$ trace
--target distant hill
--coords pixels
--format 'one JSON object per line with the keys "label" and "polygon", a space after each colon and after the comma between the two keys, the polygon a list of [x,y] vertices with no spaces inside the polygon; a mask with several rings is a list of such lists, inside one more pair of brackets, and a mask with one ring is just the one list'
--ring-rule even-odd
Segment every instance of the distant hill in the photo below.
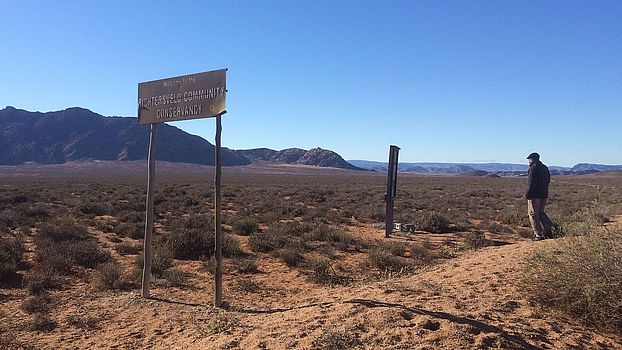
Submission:
{"label": "distant hill", "polygon": [[[418,163],[398,163],[398,172],[422,174],[446,175],[457,174],[472,175],[479,174],[484,177],[483,172],[500,176],[526,176],[528,171],[529,166],[525,164],[487,163],[441,163],[422,162]],[[597,173],[603,171],[607,171],[622,170],[622,165],[578,164],[572,168],[548,165],[552,175],[583,175]],[[364,169],[379,171],[387,171],[387,163],[383,162],[360,160],[350,160],[347,162]]]}
{"label": "distant hill", "polygon": [[[71,108],[61,111],[44,113],[21,110],[9,107],[0,110],[0,164],[11,165],[33,162],[44,164],[58,164],[70,161],[86,159],[105,160],[139,160],[147,158],[150,131],[148,125],[138,125],[135,118],[105,117],[86,109],[78,108]],[[158,140],[155,159],[167,161],[214,165],[215,149],[213,145],[200,137],[189,134],[173,126],[161,124],[158,129]],[[248,159],[228,149],[222,149],[223,165],[245,165],[251,163]]]}
{"label": "distant hill", "polygon": [[622,165],[606,165],[596,164],[580,163],[571,168],[572,173],[573,172],[583,172],[596,171],[600,172],[605,171],[609,171],[622,170]]}
{"label": "distant hill", "polygon": [[[72,161],[83,160],[126,161],[147,159],[150,129],[148,125],[138,125],[136,118],[116,117],[105,117],[86,109],[76,107],[54,112],[31,112],[10,107],[0,110],[0,165],[16,165],[31,162],[42,164],[60,164]],[[308,150],[294,148],[278,151],[263,148],[240,151],[223,148],[222,153],[223,166],[248,165],[257,160],[287,164],[299,164],[357,170],[363,170],[348,163],[335,152],[319,148]],[[163,123],[158,126],[158,136],[156,154],[156,160],[209,165],[214,165],[215,146],[199,136],[191,135],[178,128]]]}
{"label": "distant hill", "polygon": [[252,161],[265,161],[278,163],[312,165],[323,167],[330,167],[354,170],[365,170],[347,162],[339,155],[332,151],[319,148],[314,148],[309,151],[297,148],[286,149],[279,151],[263,148],[257,148],[259,149],[239,150],[237,152]]}

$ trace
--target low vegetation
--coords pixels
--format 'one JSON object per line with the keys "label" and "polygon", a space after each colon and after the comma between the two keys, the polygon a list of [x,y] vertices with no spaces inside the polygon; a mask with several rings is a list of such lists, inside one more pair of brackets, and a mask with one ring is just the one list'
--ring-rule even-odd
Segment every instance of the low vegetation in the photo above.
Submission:
{"label": "low vegetation", "polygon": [[[233,292],[243,294],[273,292],[265,277],[275,266],[301,279],[299,283],[315,283],[320,288],[349,283],[360,283],[401,273],[417,273],[426,266],[489,245],[501,235],[512,235],[513,239],[530,236],[524,196],[525,179],[508,178],[504,179],[406,176],[400,178],[395,210],[397,222],[417,224],[418,234],[397,233],[390,239],[382,239],[386,178],[378,176],[302,178],[298,176],[262,177],[235,175],[223,185],[223,241],[224,269]],[[24,325],[38,331],[53,330],[61,320],[54,319],[55,295],[67,292],[78,283],[99,291],[121,291],[139,288],[143,264],[144,208],[144,186],[141,182],[104,183],[8,183],[0,189],[0,282],[15,277],[28,292],[20,312],[28,313],[29,323]],[[558,177],[552,184],[548,212],[555,224],[554,234],[561,238],[553,250],[541,250],[530,258],[525,274],[528,295],[547,306],[558,308],[590,325],[614,331],[620,331],[621,238],[619,232],[596,233],[622,211],[622,179]],[[212,274],[214,265],[214,229],[212,191],[203,181],[176,180],[158,184],[155,203],[156,225],[153,244],[152,269],[156,288],[190,288],[199,274]],[[314,346],[345,347],[358,345],[357,338],[329,332],[314,340]],[[210,333],[226,332],[237,325],[235,321],[223,316],[208,327]],[[373,229],[377,236],[369,237],[359,232]]]}
{"label": "low vegetation", "polygon": [[622,230],[591,231],[581,236],[572,236],[559,240],[557,244],[546,249],[539,249],[529,259],[525,274],[525,287],[532,299],[550,307],[558,309],[578,318],[588,325],[622,334],[622,274]]}

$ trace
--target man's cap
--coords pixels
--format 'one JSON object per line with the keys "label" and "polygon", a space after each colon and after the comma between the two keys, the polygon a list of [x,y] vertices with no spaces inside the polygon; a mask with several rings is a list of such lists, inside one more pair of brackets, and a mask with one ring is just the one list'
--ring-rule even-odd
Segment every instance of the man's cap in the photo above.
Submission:
{"label": "man's cap", "polygon": [[539,160],[540,156],[538,153],[534,152],[530,154],[528,154],[530,155],[526,158],[529,159]]}

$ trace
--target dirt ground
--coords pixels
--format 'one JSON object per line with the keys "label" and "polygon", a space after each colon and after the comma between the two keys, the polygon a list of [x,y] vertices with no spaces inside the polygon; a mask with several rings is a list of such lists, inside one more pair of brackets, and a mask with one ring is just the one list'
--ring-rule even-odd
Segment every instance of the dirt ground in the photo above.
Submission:
{"label": "dirt ground", "polygon": [[[420,349],[622,349],[622,338],[587,328],[555,312],[544,310],[529,301],[520,291],[520,274],[525,258],[535,247],[558,244],[556,240],[533,242],[515,235],[500,233],[486,237],[500,244],[464,254],[421,269],[414,274],[387,276],[374,280],[356,280],[346,286],[323,286],[312,283],[303,273],[269,259],[259,261],[259,274],[241,276],[231,272],[225,276],[224,293],[228,308],[224,310],[213,308],[213,281],[200,262],[176,262],[175,266],[190,276],[185,287],[179,288],[164,287],[155,282],[151,299],[141,299],[139,290],[120,292],[95,292],[88,280],[83,279],[62,290],[52,292],[53,310],[50,314],[58,326],[51,332],[28,331],[29,316],[19,306],[29,296],[23,288],[0,288],[0,342],[9,348],[64,349]],[[352,234],[369,239],[382,239],[384,231],[365,224],[348,228]],[[451,239],[452,235],[399,235],[395,240],[413,241],[426,239],[432,242]],[[253,280],[256,290],[241,290],[239,279]],[[111,251],[127,269],[131,264],[131,256],[122,257]],[[103,245],[107,246],[107,235],[95,232]],[[355,263],[356,257],[344,257],[344,264]]]}

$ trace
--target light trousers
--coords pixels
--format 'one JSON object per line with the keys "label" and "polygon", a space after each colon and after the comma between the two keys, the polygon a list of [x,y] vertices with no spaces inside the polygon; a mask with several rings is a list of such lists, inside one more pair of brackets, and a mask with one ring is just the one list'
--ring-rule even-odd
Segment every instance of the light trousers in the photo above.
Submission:
{"label": "light trousers", "polygon": [[540,237],[544,237],[550,235],[552,228],[553,224],[544,210],[548,199],[528,199],[528,213],[530,221],[534,234],[536,238]]}

